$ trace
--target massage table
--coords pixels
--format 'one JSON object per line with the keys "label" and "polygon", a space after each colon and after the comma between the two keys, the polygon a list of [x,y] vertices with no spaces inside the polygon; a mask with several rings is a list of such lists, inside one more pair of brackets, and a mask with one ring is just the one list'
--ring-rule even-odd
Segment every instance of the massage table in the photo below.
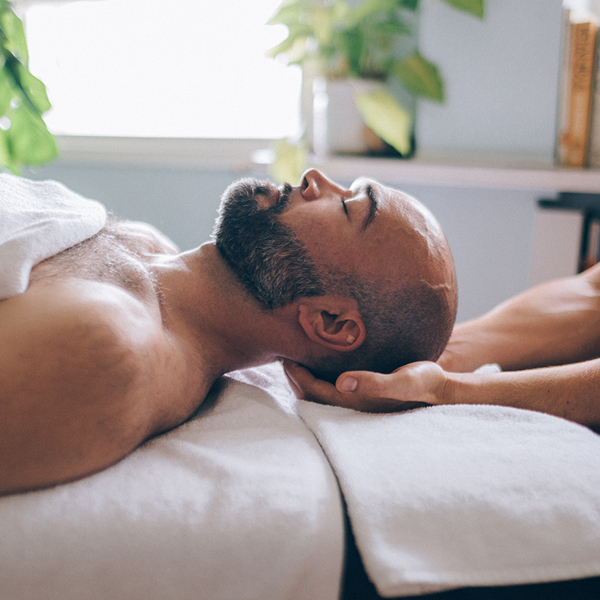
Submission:
{"label": "massage table", "polygon": [[[396,414],[368,414],[296,400],[291,391],[279,362],[220,377],[198,411],[180,427],[148,441],[116,465],[81,480],[47,489],[0,497],[0,600],[270,600],[335,600],[413,597],[427,594],[448,600],[492,598],[600,598],[600,437],[591,430],[559,418],[530,411],[494,406],[429,406]],[[105,222],[103,208],[52,182],[35,183],[0,174],[0,231],[0,299],[24,291],[31,264],[97,232]],[[44,212],[49,204],[59,208],[50,220]],[[26,205],[29,224],[16,208]]]}
{"label": "massage table", "polygon": [[550,589],[530,584],[571,580],[569,598],[600,598],[600,437],[590,430],[558,418],[523,410],[481,406],[428,407],[391,415],[372,415],[295,400],[279,364],[275,363],[221,377],[198,412],[181,427],[149,441],[117,465],[82,480],[48,489],[0,498],[0,600],[163,599],[315,599],[403,597],[446,591],[447,598],[492,598],[493,590],[515,590]]}

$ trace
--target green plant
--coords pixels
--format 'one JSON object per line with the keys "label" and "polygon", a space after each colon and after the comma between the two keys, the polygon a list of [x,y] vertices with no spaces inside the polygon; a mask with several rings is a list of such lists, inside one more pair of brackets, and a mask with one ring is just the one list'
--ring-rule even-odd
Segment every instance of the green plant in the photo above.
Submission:
{"label": "green plant", "polygon": [[[398,81],[411,95],[440,102],[444,101],[444,83],[438,68],[412,47],[407,54],[402,52],[401,45],[413,33],[411,23],[419,6],[419,0],[364,0],[360,3],[341,0],[284,0],[268,24],[284,24],[289,29],[286,39],[270,51],[270,57],[284,56],[290,64],[296,64],[305,68],[310,64],[316,73],[327,78],[377,79],[383,82]],[[387,89],[374,92],[355,94],[357,106],[366,124],[381,138],[403,155],[411,153],[412,119],[409,111]],[[483,0],[444,0],[450,5],[479,17],[483,17]]]}
{"label": "green plant", "polygon": [[53,135],[49,132],[43,119],[43,114],[51,108],[44,84],[28,71],[28,51],[22,22],[16,14],[10,1],[0,0],[0,165],[8,167],[11,171],[16,172],[24,165],[38,165],[49,161],[57,157],[57,148]]}

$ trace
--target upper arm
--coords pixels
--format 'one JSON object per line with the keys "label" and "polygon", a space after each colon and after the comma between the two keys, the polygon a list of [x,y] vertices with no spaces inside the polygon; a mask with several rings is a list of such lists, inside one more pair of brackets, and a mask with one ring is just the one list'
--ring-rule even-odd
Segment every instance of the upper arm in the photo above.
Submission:
{"label": "upper arm", "polygon": [[95,396],[98,385],[106,386],[103,391],[108,391],[110,385],[103,376],[110,373],[115,384],[122,384],[133,375],[133,363],[129,359],[126,345],[118,327],[118,316],[112,313],[119,306],[109,297],[94,297],[71,286],[37,286],[25,294],[0,303],[0,396],[3,406],[14,405],[30,396],[52,397],[72,390],[82,398]]}
{"label": "upper arm", "polygon": [[140,358],[157,336],[150,320],[144,321],[143,307],[128,306],[127,302],[137,302],[124,296],[123,292],[87,282],[68,285],[32,286],[28,292],[0,303],[0,491],[38,486],[78,477],[109,465],[128,453],[150,433],[142,398],[136,391],[141,369]]}
{"label": "upper arm", "polygon": [[600,357],[600,264],[583,273],[572,277],[550,281],[530,289],[504,302],[481,317],[456,325],[447,348],[439,362],[447,370],[468,371],[488,362],[498,362],[506,371],[578,362]]}

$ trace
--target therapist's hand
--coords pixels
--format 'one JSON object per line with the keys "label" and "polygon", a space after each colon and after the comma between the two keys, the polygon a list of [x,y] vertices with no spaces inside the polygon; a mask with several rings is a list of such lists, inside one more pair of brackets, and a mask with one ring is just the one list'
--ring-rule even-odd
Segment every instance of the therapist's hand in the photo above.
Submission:
{"label": "therapist's hand", "polygon": [[432,362],[418,362],[407,365],[387,375],[365,371],[346,372],[339,376],[335,386],[327,382],[317,379],[305,368],[292,361],[284,360],[283,365],[291,385],[297,397],[323,404],[345,407],[364,412],[395,412],[435,404],[448,403],[444,396],[446,389],[447,375],[440,366]]}

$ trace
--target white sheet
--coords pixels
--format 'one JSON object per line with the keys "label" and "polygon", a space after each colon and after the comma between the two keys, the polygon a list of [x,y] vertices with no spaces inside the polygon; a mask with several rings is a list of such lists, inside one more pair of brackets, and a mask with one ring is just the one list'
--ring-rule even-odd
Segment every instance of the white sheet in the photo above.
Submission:
{"label": "white sheet", "polygon": [[279,365],[270,365],[254,372],[237,372],[221,392],[217,404],[211,395],[198,417],[171,432],[152,440],[117,465],[83,480],[48,490],[0,498],[0,599],[5,600],[166,600],[270,600],[337,600],[343,556],[343,518],[337,483],[315,439],[293,411],[293,404]]}
{"label": "white sheet", "polygon": [[27,289],[31,268],[43,260],[87,239],[101,230],[106,221],[106,210],[100,203],[85,198],[54,181],[45,181],[37,182],[7,174],[0,174],[0,300],[22,293]]}
{"label": "white sheet", "polygon": [[392,415],[362,414],[351,410],[302,402],[298,412],[317,436],[334,469],[344,496],[359,550],[368,574],[382,596],[403,596],[465,586],[506,585],[577,578],[600,575],[600,437],[584,427],[541,413],[493,406],[452,406],[430,407]]}

